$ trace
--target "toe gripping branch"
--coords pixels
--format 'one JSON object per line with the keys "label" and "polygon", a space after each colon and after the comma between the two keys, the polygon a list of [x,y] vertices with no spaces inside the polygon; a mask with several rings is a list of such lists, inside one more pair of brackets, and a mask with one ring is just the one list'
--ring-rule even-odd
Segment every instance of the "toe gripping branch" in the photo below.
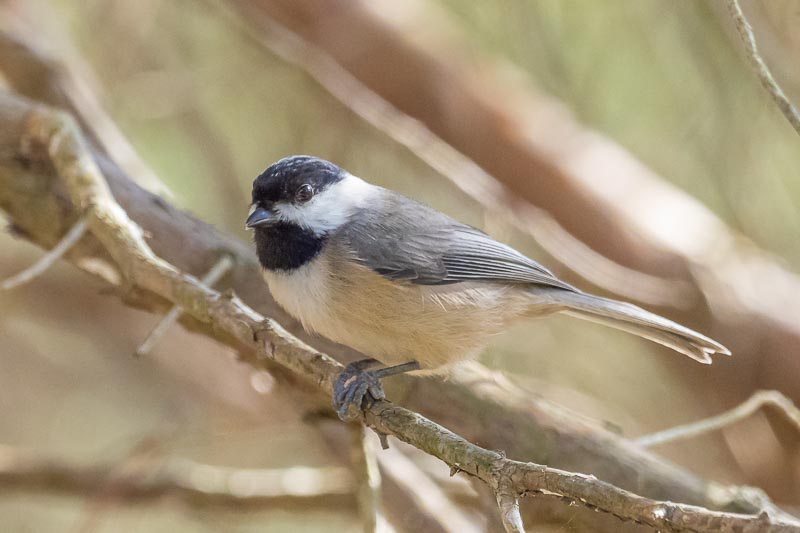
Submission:
{"label": "toe gripping branch", "polygon": [[[338,377],[334,385],[333,405],[337,412],[340,419],[344,421],[349,421],[359,417],[361,411],[366,410],[376,402],[386,398],[384,390],[380,380],[386,377],[420,369],[420,365],[416,361],[412,361],[394,366],[378,368],[372,368],[381,363],[377,360],[369,358],[349,363]],[[351,410],[349,406],[355,406],[356,410]]]}

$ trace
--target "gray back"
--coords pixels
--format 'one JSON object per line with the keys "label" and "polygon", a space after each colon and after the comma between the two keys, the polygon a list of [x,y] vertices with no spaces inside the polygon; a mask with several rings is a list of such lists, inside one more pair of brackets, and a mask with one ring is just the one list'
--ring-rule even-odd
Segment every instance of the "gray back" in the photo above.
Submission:
{"label": "gray back", "polygon": [[556,278],[554,274],[539,264],[508,246],[498,242],[476,228],[463,224],[440,212],[392,191],[384,189],[376,197],[376,204],[364,208],[332,236],[352,253],[353,259],[387,278],[425,285],[437,285],[471,281],[538,284],[579,292],[572,286]]}

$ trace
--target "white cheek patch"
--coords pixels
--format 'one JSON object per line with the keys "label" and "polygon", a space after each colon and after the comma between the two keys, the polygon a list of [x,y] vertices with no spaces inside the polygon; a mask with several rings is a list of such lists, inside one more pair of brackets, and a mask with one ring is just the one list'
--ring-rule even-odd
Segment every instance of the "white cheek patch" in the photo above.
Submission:
{"label": "white cheek patch", "polygon": [[308,202],[302,205],[286,204],[279,204],[275,206],[275,211],[282,220],[293,222],[318,234],[322,234],[333,230],[343,225],[354,211],[365,203],[376,188],[355,176],[347,174],[345,178],[316,195]]}

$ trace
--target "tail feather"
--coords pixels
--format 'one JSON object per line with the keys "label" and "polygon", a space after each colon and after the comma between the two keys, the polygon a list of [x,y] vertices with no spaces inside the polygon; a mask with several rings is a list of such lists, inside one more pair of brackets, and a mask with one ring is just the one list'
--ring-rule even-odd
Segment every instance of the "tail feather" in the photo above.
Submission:
{"label": "tail feather", "polygon": [[711,355],[716,353],[731,355],[730,351],[721,344],[703,335],[660,316],[630,304],[583,293],[563,291],[559,294],[557,300],[566,307],[563,313],[631,333],[671,348],[704,364],[711,364]]}

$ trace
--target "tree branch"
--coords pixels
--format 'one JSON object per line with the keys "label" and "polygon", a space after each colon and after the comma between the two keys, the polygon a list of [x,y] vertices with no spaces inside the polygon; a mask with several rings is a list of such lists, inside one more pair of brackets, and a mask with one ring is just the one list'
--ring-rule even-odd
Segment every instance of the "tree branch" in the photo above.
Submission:
{"label": "tree branch", "polygon": [[800,114],[775,80],[759,52],[752,27],[745,17],[738,0],[728,0],[728,9],[737,30],[744,45],[747,58],[764,89],[768,92],[792,127],[800,135]]}
{"label": "tree branch", "polygon": [[[434,531],[444,533],[478,533],[485,530],[476,521],[474,516],[467,515],[462,508],[454,504],[448,494],[422,470],[416,463],[406,456],[395,446],[376,455],[383,474],[384,483],[383,488],[388,497],[399,492],[412,502],[422,516],[418,519],[421,531]],[[475,502],[471,501],[467,508],[472,508]]]}
{"label": "tree branch", "polygon": [[9,81],[16,91],[28,97],[72,112],[93,143],[129,173],[133,180],[152,191],[160,193],[169,193],[168,189],[138,155],[116,124],[104,110],[87,79],[94,79],[87,66],[77,58],[68,54],[70,46],[62,41],[52,48],[60,49],[60,56],[56,59],[43,45],[39,35],[31,36],[29,28],[16,28],[17,33],[12,33],[13,17],[5,17],[0,31],[0,66],[9,77]]}
{"label": "tree branch", "polygon": [[636,443],[644,447],[659,445],[677,440],[690,438],[723,428],[747,417],[765,405],[771,405],[777,408],[796,429],[800,432],[800,410],[785,396],[777,391],[757,391],[746,401],[730,410],[715,416],[687,424],[671,428],[635,439]]}
{"label": "tree branch", "polygon": [[129,502],[147,502],[168,497],[177,498],[193,506],[218,506],[239,509],[258,509],[277,508],[306,509],[310,507],[322,507],[334,509],[355,508],[354,485],[349,469],[338,467],[319,468],[297,467],[276,470],[227,468],[201,464],[182,459],[173,459],[154,461],[138,468],[136,472],[120,474],[117,464],[86,466],[6,447],[0,446],[0,485],[5,491],[18,490],[45,492],[61,492],[86,497],[98,495],[102,491],[109,491]]}
{"label": "tree branch", "polygon": [[520,512],[519,499],[517,495],[510,491],[501,488],[496,494],[496,499],[500,510],[500,514],[503,525],[507,533],[525,533],[525,530]]}
{"label": "tree branch", "polygon": [[[163,337],[164,333],[175,323],[183,312],[183,309],[178,305],[174,305],[162,318],[136,350],[135,354],[140,357],[148,354],[159,340]],[[202,284],[212,287],[228,272],[233,265],[231,258],[224,254],[220,259],[204,277],[200,280]]]}
{"label": "tree branch", "polygon": [[[0,117],[16,112],[7,122],[23,123],[16,156],[28,165],[51,164],[78,211],[86,218],[90,231],[108,253],[127,284],[163,296],[199,321],[224,334],[231,345],[241,350],[245,361],[258,367],[268,362],[277,363],[313,384],[328,396],[332,393],[334,379],[343,367],[331,358],[309,347],[293,336],[272,319],[266,319],[232,295],[224,296],[204,286],[193,276],[182,273],[154,253],[145,241],[143,233],[116,201],[75,124],[68,115],[3,94],[0,104]],[[722,531],[735,526],[743,530],[776,531],[800,531],[800,526],[782,517],[771,517],[766,513],[756,516],[717,512],[697,507],[657,501],[634,494],[594,478],[534,464],[510,460],[500,453],[481,448],[414,412],[383,401],[372,406],[365,414],[365,424],[379,432],[394,436],[444,461],[450,466],[480,479],[497,492],[509,493],[516,497],[533,492],[554,493],[581,504],[602,510],[621,518],[668,530]]]}
{"label": "tree branch", "polygon": [[364,533],[376,533],[382,516],[380,509],[381,478],[374,449],[372,449],[368,440],[369,436],[364,426],[357,424],[351,424],[349,429],[351,430],[351,458],[352,467],[357,483],[357,500]]}
{"label": "tree branch", "polygon": [[65,254],[76,242],[82,238],[86,231],[87,227],[85,220],[79,220],[64,236],[56,245],[31,266],[9,278],[0,282],[0,290],[9,290],[25,284],[31,281],[45,272]]}

